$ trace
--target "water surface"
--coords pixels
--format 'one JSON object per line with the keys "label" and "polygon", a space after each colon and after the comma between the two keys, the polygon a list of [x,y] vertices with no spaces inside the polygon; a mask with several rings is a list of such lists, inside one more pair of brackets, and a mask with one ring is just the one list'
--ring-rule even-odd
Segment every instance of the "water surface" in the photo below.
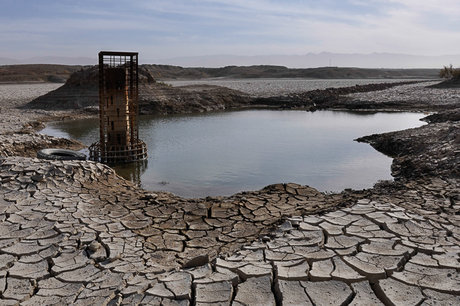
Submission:
{"label": "water surface", "polygon": [[[340,191],[346,188],[362,189],[372,187],[378,180],[391,179],[390,171],[391,159],[375,150],[367,144],[352,141],[361,136],[419,126],[423,124],[419,119],[424,115],[416,113],[356,113],[332,111],[320,111],[314,112],[292,111],[251,110],[242,111],[159,117],[145,116],[140,118],[140,136],[148,145],[149,158],[146,163],[119,167],[115,167],[119,174],[140,183],[142,187],[151,190],[166,190],[185,197],[200,197],[218,195],[230,195],[239,191],[257,190],[272,183],[292,182],[309,185],[323,191]],[[77,139],[88,145],[98,139],[98,121],[94,119],[50,123],[41,133]]]}

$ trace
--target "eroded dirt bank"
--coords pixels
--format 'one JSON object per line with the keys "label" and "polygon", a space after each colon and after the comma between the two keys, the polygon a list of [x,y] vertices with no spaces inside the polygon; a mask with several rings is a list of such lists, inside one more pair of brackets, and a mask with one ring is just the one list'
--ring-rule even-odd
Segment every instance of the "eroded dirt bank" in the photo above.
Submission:
{"label": "eroded dirt bank", "polygon": [[[44,161],[20,156],[0,158],[0,296],[1,304],[74,304],[87,305],[108,303],[129,305],[144,304],[159,305],[252,304],[256,301],[264,305],[329,304],[333,305],[422,304],[426,305],[439,304],[454,305],[460,303],[460,235],[459,130],[459,121],[452,111],[428,118],[434,122],[420,128],[360,138],[394,158],[392,171],[396,182],[380,182],[373,189],[326,195],[306,186],[283,184],[269,186],[259,191],[240,193],[230,197],[210,197],[203,199],[185,199],[166,193],[145,191],[120,178],[109,167],[88,161],[70,162]],[[458,109],[459,101],[455,91],[443,92]],[[374,92],[376,101],[387,96],[388,91]],[[15,138],[12,127],[0,136]],[[33,113],[30,118],[35,119],[48,113]]]}
{"label": "eroded dirt bank", "polygon": [[[308,110],[325,109],[372,110],[425,110],[430,104],[430,110],[434,110],[441,105],[434,103],[423,103],[415,102],[410,99],[405,99],[403,103],[394,100],[382,102],[365,96],[366,92],[382,91],[407,85],[403,90],[407,93],[411,85],[416,86],[416,91],[420,91],[419,81],[392,82],[377,84],[358,85],[350,87],[330,88],[323,90],[315,90],[271,97],[257,97],[244,92],[214,85],[192,85],[175,87],[156,81],[154,76],[147,66],[140,66],[139,71],[139,108],[141,114],[166,114],[189,113],[257,107],[291,109],[304,109]],[[93,114],[97,113],[98,101],[98,70],[95,66],[73,73],[63,86],[34,99],[22,108],[31,110],[64,111]],[[364,94],[360,97],[348,97],[352,94]],[[426,84],[436,84],[440,81],[428,83]],[[440,97],[434,93],[430,96]],[[447,105],[443,99],[443,106]],[[431,90],[436,93],[436,88]],[[400,98],[396,95],[396,100]]]}
{"label": "eroded dirt bank", "polygon": [[[210,85],[173,87],[155,80],[152,74],[143,65],[139,69],[139,109],[141,114],[164,114],[187,113],[202,112],[216,110],[223,110],[249,104],[250,98],[247,94],[242,92],[223,87]],[[92,114],[97,113],[98,101],[98,70],[96,66],[73,73],[64,85],[44,95],[37,97],[23,107],[25,109],[56,111],[84,112]]]}
{"label": "eroded dirt bank", "polygon": [[428,81],[422,82],[414,81],[412,82],[388,83],[377,84],[359,85],[351,87],[339,88],[333,88],[322,90],[316,90],[295,94],[289,94],[284,96],[254,99],[251,104],[260,106],[269,105],[269,106],[287,109],[304,109],[313,111],[323,109],[362,111],[435,111],[454,110],[458,108],[460,93],[460,87],[439,88],[431,86],[439,83],[439,81]]}

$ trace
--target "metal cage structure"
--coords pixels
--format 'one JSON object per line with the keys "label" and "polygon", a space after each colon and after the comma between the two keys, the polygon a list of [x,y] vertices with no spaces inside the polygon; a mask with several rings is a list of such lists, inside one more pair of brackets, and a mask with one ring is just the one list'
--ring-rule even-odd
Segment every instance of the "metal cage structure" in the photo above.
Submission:
{"label": "metal cage structure", "polygon": [[132,162],[147,159],[147,150],[146,145],[143,141],[139,139],[138,122],[138,52],[121,52],[101,51],[99,54],[99,105],[100,139],[89,147],[90,159],[99,162],[112,164]]}

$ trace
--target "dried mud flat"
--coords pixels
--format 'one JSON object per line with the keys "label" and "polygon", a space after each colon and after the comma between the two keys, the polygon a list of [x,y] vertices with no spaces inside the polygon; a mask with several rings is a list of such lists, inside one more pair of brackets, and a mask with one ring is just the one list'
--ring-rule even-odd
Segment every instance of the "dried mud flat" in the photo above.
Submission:
{"label": "dried mud flat", "polygon": [[[443,93],[452,98],[453,111],[436,116],[435,122],[416,129],[364,137],[359,141],[365,141],[394,158],[392,170],[396,182],[380,182],[372,189],[361,191],[347,190],[339,194],[323,194],[309,187],[292,184],[271,185],[259,191],[240,193],[230,197],[210,197],[203,199],[185,199],[166,193],[145,191],[120,178],[108,166],[88,161],[44,161],[24,156],[21,146],[28,136],[40,143],[38,134],[22,129],[22,125],[40,117],[60,114],[21,111],[14,127],[1,128],[0,136],[11,141],[2,140],[0,152],[0,305],[39,305],[62,304],[91,305],[107,304],[114,305],[374,305],[460,305],[460,185],[459,181],[460,125],[452,114],[459,105],[456,90],[448,89]],[[388,91],[373,92],[376,101],[387,95]],[[415,88],[410,97],[423,93],[425,85],[419,85],[419,94]],[[1,111],[1,122],[11,117]],[[432,108],[431,100],[426,100],[426,109]],[[406,101],[403,94],[398,94],[401,102]]]}
{"label": "dried mud flat", "polygon": [[0,157],[15,156],[22,156],[35,157],[38,150],[48,147],[60,147],[72,149],[79,149],[84,146],[77,141],[47,136],[36,133],[35,131],[43,126],[43,121],[52,120],[58,120],[64,118],[70,118],[75,115],[67,112],[36,110],[24,110],[19,108],[33,99],[61,86],[63,84],[50,84],[0,84]]}

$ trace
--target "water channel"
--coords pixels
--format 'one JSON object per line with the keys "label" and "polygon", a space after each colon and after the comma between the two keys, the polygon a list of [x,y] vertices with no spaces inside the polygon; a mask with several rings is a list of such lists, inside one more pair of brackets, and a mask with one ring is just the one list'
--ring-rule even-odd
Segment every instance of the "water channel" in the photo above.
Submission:
{"label": "water channel", "polygon": [[[300,111],[246,110],[244,111],[218,112],[194,115],[162,116],[143,116],[140,120],[140,138],[148,144],[149,157],[147,162],[114,167],[119,174],[140,184],[143,188],[154,191],[159,190],[169,191],[184,197],[200,197],[232,194],[242,191],[257,190],[272,183],[293,182],[314,187],[322,191],[340,191],[346,188],[362,189],[371,187],[379,180],[391,179],[390,168],[392,159],[373,149],[370,145],[353,141],[361,136],[421,126],[423,122],[418,120],[425,116],[420,113],[361,113],[330,111],[304,112]],[[41,133],[80,140],[87,146],[98,139],[98,122],[95,118],[65,122],[50,123]]]}

